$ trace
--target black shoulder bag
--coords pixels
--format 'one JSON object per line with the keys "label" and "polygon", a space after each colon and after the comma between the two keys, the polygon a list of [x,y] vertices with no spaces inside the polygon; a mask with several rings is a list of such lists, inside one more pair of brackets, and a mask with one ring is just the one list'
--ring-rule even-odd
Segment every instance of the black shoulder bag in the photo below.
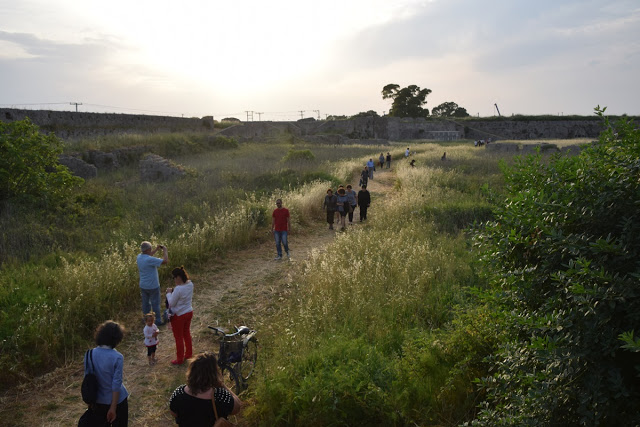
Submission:
{"label": "black shoulder bag", "polygon": [[[85,366],[89,366],[89,371],[84,377],[81,387],[81,392],[83,401],[89,405],[97,403],[98,386],[98,382],[97,378],[94,373],[94,368],[92,358],[92,350],[88,350],[85,354]],[[91,365],[86,365],[88,361]]]}

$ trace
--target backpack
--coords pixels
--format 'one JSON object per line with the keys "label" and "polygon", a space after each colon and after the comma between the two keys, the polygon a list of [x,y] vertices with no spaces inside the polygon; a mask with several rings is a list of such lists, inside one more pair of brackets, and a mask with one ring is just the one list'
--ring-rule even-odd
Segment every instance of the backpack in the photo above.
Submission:
{"label": "backpack", "polygon": [[85,374],[81,387],[81,393],[83,401],[89,405],[97,403],[98,385],[98,381],[96,376],[94,373],[94,368],[92,358],[92,350],[88,350],[85,354],[85,366],[87,366],[87,358],[90,363],[90,369],[89,373]]}

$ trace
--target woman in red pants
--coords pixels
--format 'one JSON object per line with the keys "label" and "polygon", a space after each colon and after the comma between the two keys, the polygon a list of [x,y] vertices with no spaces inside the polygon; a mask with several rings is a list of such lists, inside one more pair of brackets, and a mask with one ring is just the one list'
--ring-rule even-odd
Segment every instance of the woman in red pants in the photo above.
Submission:
{"label": "woman in red pants", "polygon": [[172,270],[172,274],[176,287],[167,289],[167,299],[173,315],[170,320],[175,341],[177,358],[170,363],[177,365],[183,364],[185,360],[192,356],[192,340],[190,331],[190,327],[193,314],[192,302],[193,292],[193,284],[183,266]]}

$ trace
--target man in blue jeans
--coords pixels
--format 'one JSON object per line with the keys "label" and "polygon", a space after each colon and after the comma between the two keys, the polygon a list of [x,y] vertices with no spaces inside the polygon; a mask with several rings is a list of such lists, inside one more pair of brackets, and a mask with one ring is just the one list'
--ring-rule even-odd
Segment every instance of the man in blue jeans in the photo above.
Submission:
{"label": "man in blue jeans", "polygon": [[282,200],[277,198],[276,203],[277,208],[273,211],[272,218],[272,225],[271,230],[274,235],[277,252],[276,260],[282,260],[282,252],[281,243],[284,247],[287,258],[290,258],[288,243],[288,232],[290,228],[290,217],[289,210],[283,207]]}
{"label": "man in blue jeans", "polygon": [[[155,313],[158,325],[163,325],[160,308],[160,303],[161,295],[158,272],[158,267],[168,263],[168,251],[166,246],[158,245],[153,251],[151,243],[144,240],[141,244],[141,252],[137,257],[137,262],[140,279],[139,283],[142,301],[142,308],[143,316],[151,311],[152,308]],[[163,250],[163,258],[158,258],[153,255],[159,250]]]}

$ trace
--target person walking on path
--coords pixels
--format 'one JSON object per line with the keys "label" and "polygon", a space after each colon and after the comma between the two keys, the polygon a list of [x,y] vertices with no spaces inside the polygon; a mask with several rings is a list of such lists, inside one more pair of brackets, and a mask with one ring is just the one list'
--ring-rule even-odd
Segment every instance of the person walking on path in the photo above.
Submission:
{"label": "person walking on path", "polygon": [[275,260],[282,260],[282,246],[284,246],[287,258],[290,258],[290,254],[288,244],[288,233],[290,229],[290,214],[288,209],[284,207],[281,199],[277,199],[276,204],[277,208],[272,212],[272,223],[271,230],[274,236],[277,253]]}
{"label": "person walking on path", "polygon": [[368,183],[368,177],[369,175],[368,168],[366,165],[361,172],[360,181],[360,186],[369,184]]}
{"label": "person walking on path", "polygon": [[146,323],[143,329],[144,339],[144,343],[147,349],[147,353],[149,365],[154,365],[156,362],[156,357],[155,357],[158,341],[158,335],[160,331],[155,323],[155,315],[152,311],[145,316]]}
{"label": "person walking on path", "polygon": [[379,160],[379,165],[381,170],[382,170],[384,166],[385,158],[383,153],[381,153],[378,160]]}
{"label": "person walking on path", "polygon": [[192,357],[192,339],[190,329],[193,313],[192,301],[194,286],[183,266],[172,270],[172,275],[174,279],[175,287],[171,288],[167,288],[166,295],[173,314],[170,321],[176,345],[176,359],[171,362],[174,365],[181,365],[186,360]]}
{"label": "person walking on path", "polygon": [[408,158],[410,154],[410,149],[408,146],[407,149],[405,151],[405,158]]}
{"label": "person walking on path", "polygon": [[348,199],[349,207],[348,213],[349,223],[351,225],[353,225],[353,221],[354,211],[357,206],[357,193],[353,190],[351,185],[350,184],[345,188],[347,188],[346,195]]}
{"label": "person walking on path", "polygon": [[391,160],[391,156],[389,151],[386,156],[386,161],[387,169],[390,169]]}
{"label": "person walking on path", "polygon": [[78,425],[83,426],[107,426],[127,427],[128,423],[128,392],[123,383],[123,376],[124,356],[114,348],[123,340],[124,331],[118,323],[110,320],[103,323],[96,329],[95,336],[96,347],[89,351],[85,359],[85,375],[92,372],[96,377],[98,385],[96,403],[91,405],[81,418]]}
{"label": "person walking on path", "polygon": [[363,185],[358,193],[358,205],[360,208],[360,222],[367,219],[367,211],[371,201],[370,194],[367,189],[367,185]]}
{"label": "person walking on path", "polygon": [[340,212],[340,217],[341,231],[345,231],[345,218],[348,213],[350,205],[349,204],[349,200],[343,187],[338,191],[337,202],[337,207],[339,214]]}
{"label": "person walking on path", "polygon": [[373,179],[373,173],[375,168],[375,164],[371,157],[367,163],[367,166],[369,175],[368,179]]}
{"label": "person walking on path", "polygon": [[326,212],[327,223],[329,224],[329,229],[333,229],[334,216],[337,206],[336,207],[337,197],[333,193],[331,187],[327,191],[327,195],[325,196],[323,204],[323,208]]}
{"label": "person walking on path", "polygon": [[[161,293],[158,272],[159,267],[169,262],[167,246],[161,245],[157,245],[153,251],[151,243],[144,240],[141,244],[141,252],[137,257],[137,264],[139,271],[139,281],[142,303],[142,312],[144,316],[151,311],[155,313],[161,313],[160,308],[160,303]],[[158,258],[153,255],[159,250],[163,250],[163,258]],[[163,325],[163,322],[159,321],[157,325]]]}

